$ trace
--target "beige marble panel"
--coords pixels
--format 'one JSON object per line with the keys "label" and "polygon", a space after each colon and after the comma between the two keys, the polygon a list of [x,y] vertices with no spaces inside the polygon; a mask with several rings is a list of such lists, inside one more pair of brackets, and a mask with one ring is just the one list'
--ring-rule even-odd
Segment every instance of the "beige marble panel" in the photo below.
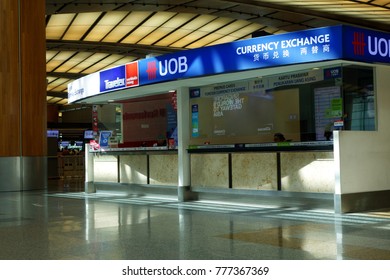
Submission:
{"label": "beige marble panel", "polygon": [[228,168],[228,154],[191,154],[191,185],[198,187],[212,187],[227,188],[229,187]]}
{"label": "beige marble panel", "polygon": [[139,184],[147,184],[147,155],[120,155],[120,183]]}
{"label": "beige marble panel", "polygon": [[162,155],[150,155],[149,164],[150,162],[150,184],[163,185],[171,185],[178,186],[178,158],[177,154],[164,154],[166,155],[160,154]]}
{"label": "beige marble panel", "polygon": [[117,156],[107,155],[99,155],[99,154],[94,157],[94,181],[97,182],[110,182],[117,183],[118,181],[118,160]]}
{"label": "beige marble panel", "polygon": [[234,153],[232,156],[232,175],[233,189],[241,189],[264,190],[277,190],[277,168],[276,153]]}
{"label": "beige marble panel", "polygon": [[335,181],[334,161],[333,152],[286,152],[281,154],[281,165],[282,187],[283,191],[307,192],[324,193],[334,193]]}

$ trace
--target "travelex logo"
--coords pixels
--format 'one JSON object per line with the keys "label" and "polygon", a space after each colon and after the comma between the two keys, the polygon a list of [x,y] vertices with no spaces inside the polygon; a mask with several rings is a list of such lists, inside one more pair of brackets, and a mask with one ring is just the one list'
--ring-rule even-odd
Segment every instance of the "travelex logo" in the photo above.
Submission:
{"label": "travelex logo", "polygon": [[105,85],[105,89],[108,90],[120,87],[124,87],[125,85],[125,80],[126,79],[117,77],[115,80],[104,80]]}
{"label": "travelex logo", "polygon": [[365,32],[358,32],[354,31],[353,34],[353,39],[352,43],[353,47],[353,52],[355,56],[363,56],[367,55],[367,51],[370,56],[379,56],[383,58],[390,58],[390,36],[381,35],[383,36],[368,35],[366,36]]}
{"label": "travelex logo", "polygon": [[126,87],[126,70],[124,65],[114,68],[110,69],[100,72],[100,92],[102,92],[114,90],[124,88]]}
{"label": "travelex logo", "polygon": [[180,56],[176,58],[176,57],[168,59],[160,60],[161,61],[156,60],[148,61],[146,71],[148,80],[154,80],[158,78],[159,77],[164,77],[169,75],[173,76],[178,74],[182,74],[188,71],[188,64],[187,57],[185,56]]}
{"label": "travelex logo", "polygon": [[132,87],[139,86],[138,62],[136,61],[118,67],[106,70],[100,72],[100,92],[113,91],[111,90],[123,89],[127,87]]}

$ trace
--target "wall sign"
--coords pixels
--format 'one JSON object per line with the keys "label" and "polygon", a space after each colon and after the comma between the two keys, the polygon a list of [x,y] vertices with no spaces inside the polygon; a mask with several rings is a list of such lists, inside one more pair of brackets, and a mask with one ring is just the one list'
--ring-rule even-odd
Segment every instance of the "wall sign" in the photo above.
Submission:
{"label": "wall sign", "polygon": [[[218,45],[183,51],[175,53],[148,58],[86,76],[73,82],[68,85],[68,102],[72,102],[92,96],[126,88],[201,76],[287,65],[341,59],[370,62],[379,62],[390,63],[390,34],[371,30],[346,26],[334,26],[261,37]],[[338,75],[332,72],[326,75]]]}

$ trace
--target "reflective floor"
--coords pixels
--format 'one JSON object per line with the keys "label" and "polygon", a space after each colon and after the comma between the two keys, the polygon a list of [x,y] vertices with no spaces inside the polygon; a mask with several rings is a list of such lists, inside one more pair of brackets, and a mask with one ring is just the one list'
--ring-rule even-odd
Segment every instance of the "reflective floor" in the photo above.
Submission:
{"label": "reflective floor", "polygon": [[366,260],[371,259],[378,259],[390,260],[390,209],[375,212],[338,215],[326,211],[254,205],[235,205],[212,201],[199,201],[179,203],[172,197],[146,196],[132,196],[108,193],[84,194],[82,181],[70,180],[68,181],[50,181],[49,191],[15,192],[0,193],[0,259],[86,260],[165,259],[169,260],[182,259],[269,259],[273,260],[294,259],[298,260],[315,259],[327,260],[340,259]]}

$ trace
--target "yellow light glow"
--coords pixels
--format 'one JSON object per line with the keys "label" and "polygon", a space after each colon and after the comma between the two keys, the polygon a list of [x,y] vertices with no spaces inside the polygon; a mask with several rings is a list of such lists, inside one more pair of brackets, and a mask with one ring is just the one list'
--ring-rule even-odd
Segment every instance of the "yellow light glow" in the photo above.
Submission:
{"label": "yellow light glow", "polygon": [[107,56],[109,55],[107,54],[100,53],[96,53],[77,65],[77,67],[68,72],[73,73],[82,73],[89,74],[95,72],[93,71],[92,71],[88,68],[95,64],[102,59]]}
{"label": "yellow light glow", "polygon": [[172,32],[180,26],[192,19],[196,15],[192,14],[178,14],[173,17],[166,22],[154,31],[150,33],[147,37],[138,42],[140,44],[149,45],[153,44],[160,39],[168,34]]}
{"label": "yellow light glow", "polygon": [[130,32],[143,21],[153,12],[144,12],[136,11],[134,12],[130,12],[132,13],[125,18],[125,19],[104,38],[103,42],[117,42]]}
{"label": "yellow light glow", "polygon": [[99,41],[105,37],[116,25],[120,23],[120,21],[124,19],[124,17],[128,15],[128,12],[109,12],[102,18],[85,38],[86,41]]}
{"label": "yellow light glow", "polygon": [[68,27],[75,15],[76,14],[59,14],[55,15],[52,15],[46,27],[46,38],[49,39],[55,40],[60,39]]}
{"label": "yellow light glow", "polygon": [[61,52],[60,52],[49,61],[46,65],[46,69],[49,73],[51,71],[60,65],[75,53],[76,52],[70,51],[63,51]]}
{"label": "yellow light glow", "polygon": [[95,12],[97,13],[82,13],[78,14],[70,27],[66,33],[63,38],[65,40],[79,40],[97,19],[101,14],[100,12]]}

